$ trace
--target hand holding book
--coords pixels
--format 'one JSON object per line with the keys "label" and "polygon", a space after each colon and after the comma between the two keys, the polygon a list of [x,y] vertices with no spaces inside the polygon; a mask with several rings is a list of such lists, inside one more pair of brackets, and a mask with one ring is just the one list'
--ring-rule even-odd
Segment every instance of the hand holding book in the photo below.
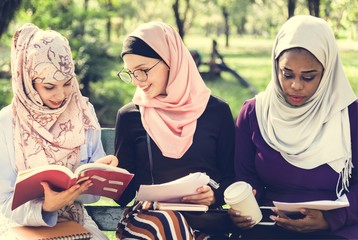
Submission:
{"label": "hand holding book", "polygon": [[36,167],[19,173],[15,185],[14,196],[12,206],[12,210],[30,200],[44,196],[44,190],[40,183],[43,182],[47,182],[53,191],[62,191],[68,189],[72,186],[83,180],[90,179],[93,184],[84,193],[116,199],[122,194],[134,175],[123,169],[113,166],[100,163],[90,163],[79,166],[74,173],[69,169],[63,166],[57,165],[48,165]]}
{"label": "hand holding book", "polygon": [[298,212],[303,208],[315,209],[324,211],[331,210],[344,207],[349,207],[349,202],[346,196],[344,194],[343,196],[334,201],[328,200],[313,201],[303,202],[290,202],[292,203],[285,202],[273,201],[273,203],[279,210],[287,212]]}

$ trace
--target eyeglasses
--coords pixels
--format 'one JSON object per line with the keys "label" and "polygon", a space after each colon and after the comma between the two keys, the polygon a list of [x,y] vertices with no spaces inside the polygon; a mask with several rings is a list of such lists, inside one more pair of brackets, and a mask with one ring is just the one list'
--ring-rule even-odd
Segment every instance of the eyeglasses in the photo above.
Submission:
{"label": "eyeglasses", "polygon": [[117,75],[119,78],[120,79],[126,83],[131,83],[132,81],[132,77],[133,75],[135,79],[141,82],[145,82],[148,78],[148,72],[151,70],[163,60],[159,60],[158,62],[151,67],[145,70],[139,69],[132,71],[134,72],[126,71],[123,67],[122,70],[117,73]]}

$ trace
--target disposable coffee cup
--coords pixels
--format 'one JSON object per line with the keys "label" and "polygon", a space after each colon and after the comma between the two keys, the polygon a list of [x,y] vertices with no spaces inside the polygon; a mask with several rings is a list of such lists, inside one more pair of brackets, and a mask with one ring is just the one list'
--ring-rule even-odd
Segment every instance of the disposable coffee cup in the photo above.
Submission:
{"label": "disposable coffee cup", "polygon": [[256,224],[260,222],[263,216],[256,200],[253,194],[251,185],[243,181],[239,181],[230,185],[224,192],[224,200],[231,208],[240,212],[242,216],[250,216],[256,223]]}

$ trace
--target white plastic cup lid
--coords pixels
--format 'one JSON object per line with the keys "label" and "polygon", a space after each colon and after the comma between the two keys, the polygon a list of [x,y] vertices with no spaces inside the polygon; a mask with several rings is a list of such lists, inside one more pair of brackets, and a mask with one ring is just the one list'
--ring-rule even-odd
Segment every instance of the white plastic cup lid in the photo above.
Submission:
{"label": "white plastic cup lid", "polygon": [[252,193],[252,189],[251,185],[243,181],[239,181],[230,185],[224,192],[224,198],[226,203],[229,204],[233,204],[241,201],[245,199]]}

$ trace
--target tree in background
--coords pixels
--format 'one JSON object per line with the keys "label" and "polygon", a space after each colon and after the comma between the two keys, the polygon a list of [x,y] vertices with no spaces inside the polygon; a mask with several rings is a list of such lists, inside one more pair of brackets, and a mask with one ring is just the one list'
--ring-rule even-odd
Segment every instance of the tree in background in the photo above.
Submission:
{"label": "tree in background", "polygon": [[194,18],[195,18],[195,12],[191,6],[190,1],[191,0],[184,0],[183,12],[181,9],[180,0],[175,0],[172,6],[172,7],[174,14],[175,20],[178,30],[178,32],[182,39],[184,39],[186,33],[190,28]]}
{"label": "tree in background", "polygon": [[296,0],[288,0],[288,18],[292,18],[290,17],[294,16],[294,14],[296,6]]}
{"label": "tree in background", "polygon": [[308,7],[309,11],[309,14],[313,16],[319,17],[319,15],[320,11],[319,13],[320,0],[307,0]]}
{"label": "tree in background", "polygon": [[10,22],[14,17],[16,12],[19,8],[21,4],[22,0],[1,0],[0,5],[0,20],[1,18],[0,25],[0,38],[7,29]]}

